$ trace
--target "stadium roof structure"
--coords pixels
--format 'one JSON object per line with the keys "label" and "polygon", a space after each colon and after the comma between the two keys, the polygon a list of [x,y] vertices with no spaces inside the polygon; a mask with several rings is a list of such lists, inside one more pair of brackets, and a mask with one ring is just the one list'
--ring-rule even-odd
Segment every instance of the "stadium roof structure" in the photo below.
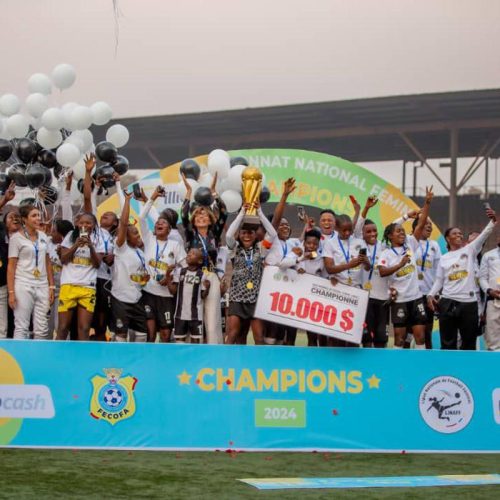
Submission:
{"label": "stadium roof structure", "polygon": [[[486,158],[498,158],[500,154],[500,89],[491,89],[362,99],[234,110],[124,119],[116,120],[128,127],[132,139],[122,151],[128,157],[133,168],[159,168],[184,158],[206,153],[215,148],[232,149],[255,148],[284,148],[312,150],[335,155],[356,162],[381,161],[419,161],[429,169],[450,195],[450,223],[456,223],[456,195],[470,177],[484,162]],[[427,161],[432,158],[450,158],[451,184],[445,185],[439,174]],[[474,161],[463,178],[457,179],[456,159],[460,157],[474,157]]]}

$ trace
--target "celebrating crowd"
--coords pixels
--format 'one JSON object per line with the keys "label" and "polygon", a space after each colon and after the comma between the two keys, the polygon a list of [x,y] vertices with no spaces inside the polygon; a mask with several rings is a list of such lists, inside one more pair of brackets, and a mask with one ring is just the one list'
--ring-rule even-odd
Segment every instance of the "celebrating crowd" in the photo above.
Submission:
{"label": "celebrating crowd", "polygon": [[[119,342],[172,342],[245,344],[251,330],[255,344],[296,344],[296,329],[281,324],[265,322],[254,316],[264,266],[277,266],[286,273],[313,274],[330,280],[333,288],[339,283],[368,290],[369,300],[361,346],[381,348],[388,346],[389,332],[394,332],[393,348],[431,349],[434,318],[438,316],[441,348],[474,350],[483,329],[488,350],[500,350],[500,245],[481,256],[483,245],[496,226],[496,213],[490,208],[486,209],[487,224],[475,238],[465,238],[461,228],[451,227],[444,233],[448,250],[445,254],[431,237],[434,228],[429,217],[433,195],[432,188],[427,189],[423,208],[408,213],[381,230],[368,216],[378,199],[369,196],[362,210],[353,197],[354,217],[323,209],[317,223],[302,212],[303,233],[293,238],[290,222],[283,216],[288,198],[295,188],[294,178],[285,181],[281,198],[270,218],[265,215],[259,201],[245,204],[227,228],[227,208],[216,192],[216,175],[211,188],[213,202],[208,206],[195,203],[190,183],[184,178],[186,191],[180,215],[171,208],[158,212],[154,204],[164,191],[159,185],[149,200],[141,189],[140,195],[121,190],[119,175],[115,177],[121,213],[105,212],[97,221],[95,195],[98,185],[90,176],[96,162],[92,156],[86,158],[86,175],[83,183],[84,209],[73,218],[69,194],[73,180],[68,175],[60,206],[61,216],[46,224],[38,207],[28,203],[18,208],[7,205],[16,196],[12,185],[0,199],[0,208],[8,207],[0,225],[0,338],[76,340],[111,340]],[[346,342],[307,331],[308,346],[354,346]],[[132,195],[142,204],[137,227],[129,215]],[[260,226],[245,224],[245,214],[256,211]],[[408,219],[413,219],[411,235],[402,227]]]}

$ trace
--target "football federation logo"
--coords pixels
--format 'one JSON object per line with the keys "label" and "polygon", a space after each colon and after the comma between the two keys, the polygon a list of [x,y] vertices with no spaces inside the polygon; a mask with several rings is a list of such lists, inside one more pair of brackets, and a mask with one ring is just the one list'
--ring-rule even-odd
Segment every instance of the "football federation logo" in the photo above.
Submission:
{"label": "football federation logo", "polygon": [[426,424],[434,430],[441,433],[454,433],[459,431],[466,427],[472,418],[474,410],[474,401],[471,393],[468,387],[460,380],[454,377],[448,376],[440,376],[432,379],[425,385],[420,394],[419,405],[421,415]]}
{"label": "football federation logo", "polygon": [[125,377],[121,378],[123,370],[115,368],[106,368],[102,370],[106,376],[96,375],[91,379],[93,390],[90,405],[90,412],[91,416],[98,420],[101,419],[106,421],[113,425],[122,420],[132,417],[135,413],[136,409],[134,395],[134,390],[137,383],[137,379],[129,375]]}

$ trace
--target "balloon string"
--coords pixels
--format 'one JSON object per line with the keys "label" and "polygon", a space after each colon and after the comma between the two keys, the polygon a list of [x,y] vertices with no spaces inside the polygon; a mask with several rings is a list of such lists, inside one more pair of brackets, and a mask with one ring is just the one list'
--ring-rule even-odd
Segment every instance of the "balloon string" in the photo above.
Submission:
{"label": "balloon string", "polygon": [[118,49],[119,39],[119,29],[120,31],[119,19],[122,15],[122,13],[118,4],[118,0],[113,0],[113,12],[114,16],[115,32],[115,57],[116,59]]}

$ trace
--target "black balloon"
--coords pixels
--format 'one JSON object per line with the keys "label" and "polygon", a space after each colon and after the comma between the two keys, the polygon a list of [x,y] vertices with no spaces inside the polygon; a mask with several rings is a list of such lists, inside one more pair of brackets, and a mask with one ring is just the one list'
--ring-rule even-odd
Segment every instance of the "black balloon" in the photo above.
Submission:
{"label": "black balloon", "polygon": [[50,186],[52,182],[52,174],[50,170],[46,167],[43,166],[45,178],[43,184],[45,186]]}
{"label": "black balloon", "polygon": [[230,159],[230,166],[233,167],[236,165],[242,165],[249,166],[248,160],[246,158],[242,157],[235,157]]}
{"label": "black balloon", "polygon": [[192,159],[186,159],[181,162],[180,171],[186,178],[190,178],[195,180],[199,179],[201,172],[200,167],[196,161]]}
{"label": "black balloon", "polygon": [[96,145],[95,150],[97,156],[101,161],[108,162],[113,162],[116,160],[118,152],[116,147],[112,143],[105,141],[101,141]]}
{"label": "black balloon", "polygon": [[[77,183],[77,188],[79,192],[83,194],[84,183],[84,179],[79,179]],[[91,182],[91,188],[93,192],[94,188],[95,184],[93,180]],[[100,194],[102,193],[97,193]]]}
{"label": "black balloon", "polygon": [[48,168],[51,168],[56,166],[57,162],[56,153],[49,149],[43,149],[39,151],[38,156],[38,162],[42,164],[44,166]]}
{"label": "black balloon", "polygon": [[19,187],[27,187],[27,182],[25,174],[26,174],[26,165],[21,163],[17,163],[8,168],[7,175],[10,181],[14,181],[15,185]]}
{"label": "black balloon", "polygon": [[65,167],[57,163],[56,164],[53,169],[54,175],[56,178],[58,180],[65,170]]}
{"label": "black balloon", "polygon": [[0,194],[4,194],[8,188],[11,182],[7,175],[3,172],[0,172]]}
{"label": "black balloon", "polygon": [[266,203],[270,198],[271,193],[267,187],[268,186],[263,186],[262,189],[259,200],[260,200],[261,205],[262,203]]}
{"label": "black balloon", "polygon": [[116,173],[120,175],[124,175],[129,169],[129,162],[127,158],[121,155],[117,155],[116,159],[112,164],[113,167]]}
{"label": "black balloon", "polygon": [[47,168],[39,164],[35,164],[27,168],[25,175],[28,187],[32,189],[39,188],[44,185],[46,178],[46,174]]}
{"label": "black balloon", "polygon": [[214,199],[211,191],[209,187],[200,186],[196,191],[194,196],[194,200],[198,203],[203,206],[209,206],[213,203]]}
{"label": "black balloon", "polygon": [[37,148],[35,142],[28,138],[22,138],[16,141],[16,153],[18,157],[23,163],[27,164],[32,163],[36,156],[37,152]]}
{"label": "black balloon", "polygon": [[97,168],[94,174],[94,178],[100,180],[103,187],[108,188],[113,187],[115,183],[113,176],[115,172],[113,165],[109,164],[105,164]]}
{"label": "black balloon", "polygon": [[47,205],[53,205],[56,201],[58,197],[58,191],[56,187],[50,186],[45,186],[43,187],[44,199],[44,204]]}
{"label": "black balloon", "polygon": [[35,205],[35,198],[29,197],[31,198],[26,198],[20,201],[19,206],[31,205]]}
{"label": "black balloon", "polygon": [[10,157],[13,151],[13,149],[12,145],[8,140],[0,138],[0,161],[7,161]]}

